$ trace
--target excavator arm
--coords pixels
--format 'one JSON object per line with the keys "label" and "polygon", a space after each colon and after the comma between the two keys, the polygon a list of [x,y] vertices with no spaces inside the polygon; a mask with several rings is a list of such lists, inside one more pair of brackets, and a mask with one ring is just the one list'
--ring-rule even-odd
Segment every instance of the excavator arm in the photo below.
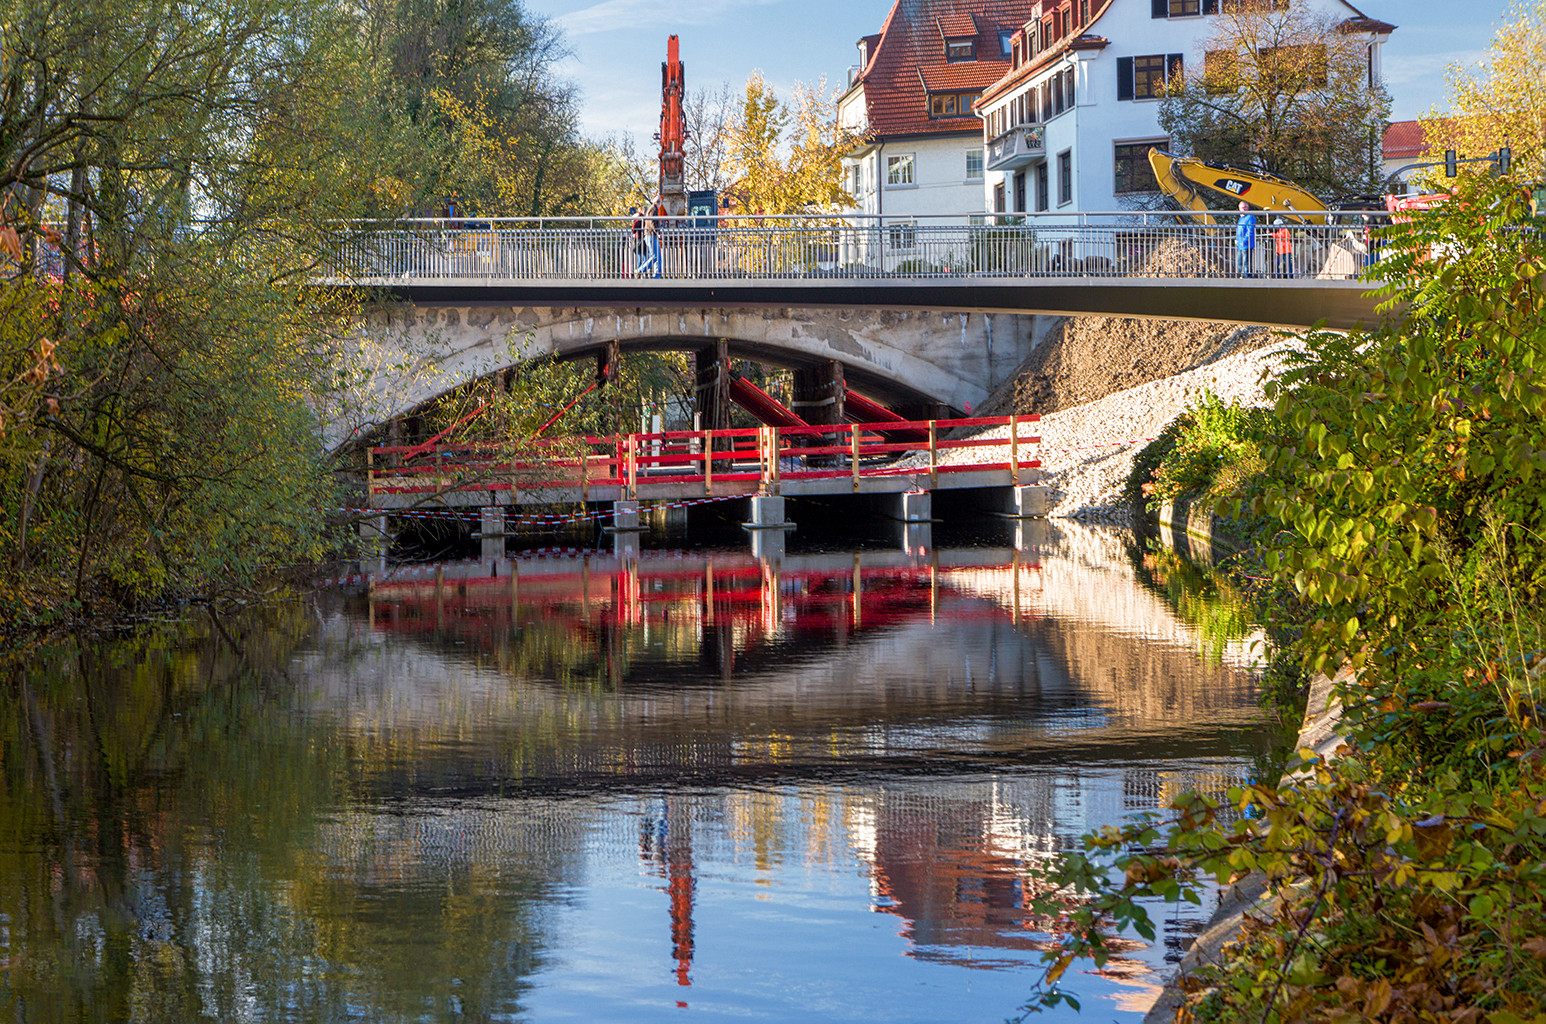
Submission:
{"label": "excavator arm", "polygon": [[683,106],[685,95],[685,80],[684,67],[680,59],[678,35],[670,35],[668,39],[667,59],[662,65],[662,110],[658,137],[660,144],[659,173],[659,191],[665,214],[671,217],[680,217],[688,213],[684,171],[686,132]]}
{"label": "excavator arm", "polygon": [[1263,172],[1252,172],[1209,164],[1193,159],[1178,157],[1152,147],[1149,151],[1149,160],[1161,189],[1185,208],[1199,212],[1201,221],[1211,225],[1215,221],[1205,212],[1204,190],[1238,201],[1244,201],[1259,209],[1282,213],[1298,224],[1326,224],[1328,208],[1319,198],[1291,182]]}

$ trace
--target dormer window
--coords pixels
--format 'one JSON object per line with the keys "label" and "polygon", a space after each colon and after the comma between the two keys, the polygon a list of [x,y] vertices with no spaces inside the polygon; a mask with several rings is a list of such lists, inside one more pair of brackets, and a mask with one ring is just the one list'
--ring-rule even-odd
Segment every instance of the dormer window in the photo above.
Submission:
{"label": "dormer window", "polygon": [[945,39],[945,53],[947,61],[951,62],[970,61],[975,61],[975,39],[970,37],[958,38]]}
{"label": "dormer window", "polygon": [[948,119],[972,116],[975,101],[980,94],[976,92],[929,93],[929,119]]}
{"label": "dormer window", "polygon": [[1012,38],[1014,34],[1012,30],[999,30],[998,35],[1001,56],[1006,57],[1010,57],[1012,53]]}

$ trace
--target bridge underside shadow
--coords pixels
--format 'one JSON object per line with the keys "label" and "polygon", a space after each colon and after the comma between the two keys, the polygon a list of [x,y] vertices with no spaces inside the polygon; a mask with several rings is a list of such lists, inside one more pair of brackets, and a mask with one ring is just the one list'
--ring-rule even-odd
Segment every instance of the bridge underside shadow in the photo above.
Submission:
{"label": "bridge underside shadow", "polygon": [[618,351],[674,350],[696,352],[712,349],[736,357],[792,369],[832,368],[854,390],[889,406],[963,413],[980,406],[995,386],[1008,379],[1055,324],[1054,318],[1023,315],[869,309],[628,307],[608,308],[501,305],[433,305],[426,303],[375,306],[360,329],[370,355],[356,410],[333,418],[325,433],[329,448],[338,446],[461,386],[523,363],[544,358],[577,359]]}
{"label": "bridge underside shadow", "polygon": [[360,280],[357,286],[382,290],[399,300],[424,305],[569,305],[618,311],[637,306],[668,307],[882,310],[1037,315],[1088,315],[1221,322],[1288,328],[1323,326],[1340,331],[1373,324],[1381,318],[1369,283],[1312,277],[1278,278],[1051,277],[868,279],[812,277],[800,279],[661,279],[517,280],[473,277],[424,279],[406,282],[385,278]]}

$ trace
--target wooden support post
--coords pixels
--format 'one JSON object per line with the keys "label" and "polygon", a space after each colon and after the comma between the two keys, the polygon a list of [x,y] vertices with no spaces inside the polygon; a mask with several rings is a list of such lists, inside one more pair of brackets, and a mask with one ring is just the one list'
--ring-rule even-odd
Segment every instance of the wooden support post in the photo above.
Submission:
{"label": "wooden support post", "polygon": [[1011,414],[1009,421],[1009,439],[1012,485],[1019,485],[1018,418],[1016,414]]}
{"label": "wooden support post", "polygon": [[712,496],[713,464],[714,454],[714,439],[712,430],[704,431],[703,441],[704,471],[704,493],[706,497]]}
{"label": "wooden support post", "polygon": [[937,424],[936,420],[930,419],[928,423],[929,469],[930,487],[932,491],[937,485],[938,459],[938,447]]}
{"label": "wooden support post", "polygon": [[853,492],[858,494],[860,490],[860,452],[859,429],[858,424],[850,424],[851,444],[851,468]]}
{"label": "wooden support post", "polygon": [[638,468],[637,455],[638,441],[637,437],[630,435],[627,440],[626,450],[627,458],[627,486],[628,492],[627,496],[629,500],[637,500],[637,474]]}
{"label": "wooden support post", "polygon": [[781,474],[780,459],[781,451],[780,428],[776,425],[768,428],[768,439],[771,481],[772,485],[771,493],[776,495],[781,493]]}
{"label": "wooden support post", "polygon": [[373,447],[367,447],[366,452],[367,484],[367,493],[368,497],[373,497],[376,489],[374,463],[374,452]]}

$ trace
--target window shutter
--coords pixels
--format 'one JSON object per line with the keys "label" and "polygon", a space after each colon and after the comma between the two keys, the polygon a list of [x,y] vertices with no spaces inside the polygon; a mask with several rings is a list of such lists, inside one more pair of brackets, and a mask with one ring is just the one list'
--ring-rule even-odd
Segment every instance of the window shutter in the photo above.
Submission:
{"label": "window shutter", "polygon": [[1156,19],[1167,18],[1169,9],[1169,0],[1151,0],[1151,16]]}
{"label": "window shutter", "polygon": [[1182,77],[1183,71],[1183,54],[1168,54],[1166,60],[1166,77],[1167,84]]}
{"label": "window shutter", "polygon": [[1117,100],[1132,100],[1134,96],[1134,57],[1119,57],[1117,61]]}
{"label": "window shutter", "polygon": [[1220,13],[1220,0],[1202,0],[1202,13],[1205,15],[1213,15]]}

